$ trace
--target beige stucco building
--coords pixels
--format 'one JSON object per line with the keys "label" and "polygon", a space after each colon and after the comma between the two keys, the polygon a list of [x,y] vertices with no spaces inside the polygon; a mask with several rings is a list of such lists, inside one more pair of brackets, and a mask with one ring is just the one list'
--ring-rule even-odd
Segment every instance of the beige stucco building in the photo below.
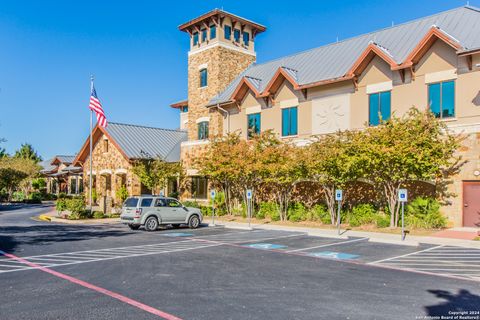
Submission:
{"label": "beige stucco building", "polygon": [[459,152],[467,162],[451,186],[452,196],[449,204],[442,208],[453,226],[480,226],[480,152],[480,33],[477,28],[480,23],[480,9],[465,6],[420,19],[261,64],[254,64],[256,55],[254,48],[256,35],[266,30],[264,26],[220,10],[214,10],[179,27],[190,35],[190,50],[188,54],[188,99],[171,106],[182,110],[181,126],[188,130],[188,141],[182,143],[181,157],[194,184],[206,190],[200,196],[207,198],[207,181],[199,175],[192,161],[208,144],[210,136],[238,131],[245,139],[250,132],[273,130],[281,138],[295,141],[298,145],[307,144],[311,136],[349,129],[359,129],[379,124],[380,118],[387,119],[393,114],[401,116],[414,106],[420,109],[429,109],[454,132],[462,133],[468,136]]}

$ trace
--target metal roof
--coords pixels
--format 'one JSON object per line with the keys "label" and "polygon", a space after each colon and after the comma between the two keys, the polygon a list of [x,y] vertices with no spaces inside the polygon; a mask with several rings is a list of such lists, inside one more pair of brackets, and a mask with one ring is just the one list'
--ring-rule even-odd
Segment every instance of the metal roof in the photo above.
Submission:
{"label": "metal roof", "polygon": [[464,51],[480,48],[480,9],[470,6],[461,7],[380,30],[316,48],[260,64],[253,64],[232,81],[223,92],[211,99],[208,106],[228,102],[235,89],[243,77],[258,79],[256,83],[260,93],[264,90],[277,70],[282,67],[294,77],[299,85],[309,84],[321,81],[335,79],[343,77],[361,55],[370,43],[375,43],[385,51],[396,63],[401,64],[432,27],[435,26],[453,39],[459,42]]}
{"label": "metal roof", "polygon": [[66,155],[57,155],[51,160],[52,162],[56,159],[57,159],[62,163],[67,164],[72,164],[76,156]]}
{"label": "metal roof", "polygon": [[105,130],[127,157],[131,159],[141,159],[159,157],[168,162],[178,162],[180,159],[180,143],[187,140],[187,131],[165,129],[127,124],[115,123],[109,122]]}
{"label": "metal roof", "polygon": [[38,163],[41,168],[43,168],[39,171],[42,173],[47,173],[52,171],[58,168],[56,167],[58,166],[51,165],[51,162],[55,159],[53,158],[51,159],[42,161]]}

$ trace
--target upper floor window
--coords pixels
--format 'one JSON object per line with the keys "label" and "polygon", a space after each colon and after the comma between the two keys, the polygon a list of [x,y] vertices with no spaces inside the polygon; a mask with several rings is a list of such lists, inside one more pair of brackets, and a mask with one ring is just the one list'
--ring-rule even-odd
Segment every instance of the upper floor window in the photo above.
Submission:
{"label": "upper floor window", "polygon": [[385,92],[375,93],[369,95],[369,125],[374,126],[379,125],[381,121],[389,120],[391,115],[391,94],[390,90]]}
{"label": "upper floor window", "polygon": [[224,28],[224,37],[226,40],[230,40],[231,38],[231,26],[227,25],[225,25]]}
{"label": "upper floor window", "polygon": [[240,42],[240,30],[238,29],[234,29],[234,41],[236,42]]}
{"label": "upper floor window", "polygon": [[248,46],[249,45],[250,35],[248,32],[244,32],[243,35],[243,41],[246,46]]}
{"label": "upper floor window", "polygon": [[261,115],[260,113],[256,113],[254,114],[249,114],[247,117],[247,137],[250,138],[255,135],[256,135],[260,134],[261,130]]}
{"label": "upper floor window", "polygon": [[297,107],[292,107],[290,108],[286,108],[282,109],[282,136],[291,136],[296,135],[298,134],[298,130],[297,128],[298,126]]}
{"label": "upper floor window", "polygon": [[429,104],[430,110],[434,113],[435,117],[440,118],[445,118],[454,117],[455,113],[455,81],[449,81],[429,84],[428,87]]}
{"label": "upper floor window", "polygon": [[106,153],[109,151],[109,141],[106,139],[104,139],[103,142],[103,152]]}
{"label": "upper floor window", "polygon": [[188,112],[188,106],[182,106],[181,108],[181,112],[184,113]]}
{"label": "upper floor window", "polygon": [[201,40],[202,42],[206,42],[207,38],[207,31],[206,29],[202,29],[201,32]]}
{"label": "upper floor window", "polygon": [[193,33],[193,45],[197,45],[199,41],[199,37],[198,32],[194,32],[196,33]]}
{"label": "upper floor window", "polygon": [[204,87],[208,85],[207,80],[208,74],[207,69],[201,69],[200,72],[200,87]]}
{"label": "upper floor window", "polygon": [[208,121],[205,121],[198,123],[198,140],[203,140],[208,139],[209,133],[209,123]]}
{"label": "upper floor window", "polygon": [[210,39],[215,39],[216,37],[216,27],[215,25],[211,25],[210,28]]}

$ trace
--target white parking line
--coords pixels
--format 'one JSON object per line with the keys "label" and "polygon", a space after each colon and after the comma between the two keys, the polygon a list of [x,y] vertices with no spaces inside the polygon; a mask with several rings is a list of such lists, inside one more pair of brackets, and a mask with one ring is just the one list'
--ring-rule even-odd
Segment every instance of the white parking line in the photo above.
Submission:
{"label": "white parking line", "polygon": [[438,248],[444,247],[444,245],[438,245],[440,246],[436,246],[428,248],[423,250],[417,251],[410,253],[402,255],[396,256],[389,258],[379,260],[367,263],[370,264],[375,264],[387,261],[396,259],[413,255],[424,252],[427,252],[435,249]]}
{"label": "white parking line", "polygon": [[363,238],[344,241],[333,243],[316,246],[298,249],[286,251],[289,252],[297,252],[320,248],[332,246],[343,244],[356,242],[368,239],[367,237]]}

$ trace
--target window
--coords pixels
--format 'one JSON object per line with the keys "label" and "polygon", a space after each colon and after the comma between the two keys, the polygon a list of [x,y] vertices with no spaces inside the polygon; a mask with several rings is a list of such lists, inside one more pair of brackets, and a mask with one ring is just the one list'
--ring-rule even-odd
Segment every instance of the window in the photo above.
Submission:
{"label": "window", "polygon": [[197,45],[199,41],[199,37],[198,32],[194,32],[196,33],[193,33],[193,45]]}
{"label": "window", "polygon": [[230,40],[231,38],[231,26],[227,25],[225,25],[224,28],[224,36],[226,40]]}
{"label": "window", "polygon": [[297,135],[297,107],[292,107],[290,108],[286,108],[282,109],[282,136],[288,136]]}
{"label": "window", "polygon": [[207,69],[201,69],[200,72],[200,87],[206,87],[208,83],[207,80],[208,74]]}
{"label": "window", "polygon": [[210,39],[215,39],[216,37],[216,27],[215,25],[211,25],[210,28]]}
{"label": "window", "polygon": [[428,89],[429,102],[430,110],[434,113],[435,117],[440,118],[445,118],[454,117],[455,113],[455,83],[453,80],[444,82],[429,84]]}
{"label": "window", "polygon": [[150,207],[153,200],[152,198],[144,198],[143,200],[142,198],[141,205],[139,206],[144,207]]}
{"label": "window", "polygon": [[248,32],[244,32],[243,35],[243,41],[246,46],[250,45],[249,44],[250,36]]}
{"label": "window", "polygon": [[77,179],[75,178],[71,178],[70,183],[70,193],[73,194],[77,194]]}
{"label": "window", "polygon": [[202,29],[201,32],[201,39],[202,43],[205,42],[206,42],[207,38],[207,31],[206,29]]}
{"label": "window", "polygon": [[261,130],[261,115],[260,113],[257,113],[253,114],[249,114],[247,117],[247,137],[250,138],[255,135],[259,134]]}
{"label": "window", "polygon": [[138,202],[138,198],[127,198],[125,202],[124,203],[123,207],[136,207]]}
{"label": "window", "polygon": [[178,201],[171,199],[167,199],[167,206],[170,207],[182,207],[182,206]]}
{"label": "window", "polygon": [[108,142],[109,141],[105,139],[104,141],[103,139],[103,149],[104,153],[107,153],[108,151],[109,146]]}
{"label": "window", "polygon": [[238,29],[234,29],[234,41],[236,42],[240,42],[240,30]]}
{"label": "window", "polygon": [[382,92],[369,95],[369,126],[375,126],[380,124],[381,120],[389,120],[391,113],[391,94],[390,90],[385,92]]}
{"label": "window", "polygon": [[155,203],[155,207],[164,207],[166,206],[166,202],[165,199],[156,199]]}
{"label": "window", "polygon": [[182,106],[181,108],[181,112],[184,113],[188,112],[188,106]]}
{"label": "window", "polygon": [[209,123],[208,121],[205,121],[198,123],[198,139],[201,140],[207,139],[209,134]]}
{"label": "window", "polygon": [[197,177],[192,177],[191,190],[191,194],[193,198],[203,199],[207,199],[207,191],[208,181],[205,177],[201,177],[195,176]]}

